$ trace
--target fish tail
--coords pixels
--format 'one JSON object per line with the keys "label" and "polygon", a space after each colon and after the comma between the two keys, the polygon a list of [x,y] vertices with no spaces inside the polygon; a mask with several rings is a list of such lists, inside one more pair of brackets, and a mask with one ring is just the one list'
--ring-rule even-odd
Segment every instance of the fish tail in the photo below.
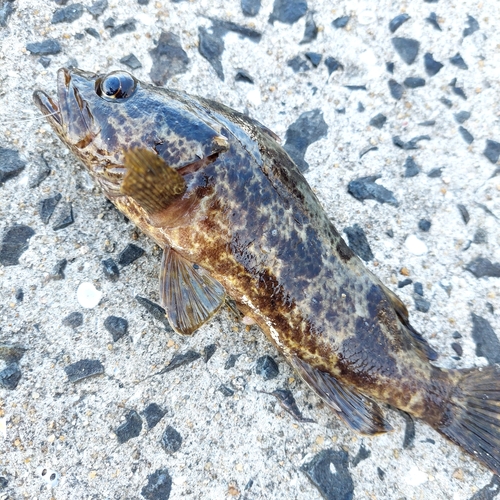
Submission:
{"label": "fish tail", "polygon": [[484,464],[496,474],[500,476],[500,366],[490,366],[483,368],[468,370],[459,370],[455,372],[458,376],[458,384],[453,388],[441,419],[436,427],[438,431]]}

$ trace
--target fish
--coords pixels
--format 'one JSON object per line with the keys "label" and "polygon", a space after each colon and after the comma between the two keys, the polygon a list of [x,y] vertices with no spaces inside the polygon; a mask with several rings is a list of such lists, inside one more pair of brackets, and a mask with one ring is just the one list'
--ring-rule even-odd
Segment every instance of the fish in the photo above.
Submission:
{"label": "fish", "polygon": [[101,75],[64,67],[57,72],[57,98],[37,89],[33,100],[64,144],[79,158],[106,197],[142,231],[164,249],[160,270],[160,298],[172,328],[181,335],[190,335],[209,320],[230,298],[249,324],[255,322],[308,386],[352,429],[368,436],[391,431],[381,404],[397,408],[425,422],[495,473],[500,475],[500,368],[443,369],[432,364],[438,355],[422,335],[412,327],[406,305],[367,268],[343,240],[295,163],[281,146],[277,135],[259,122],[220,103],[177,90],[145,84],[123,70]]}

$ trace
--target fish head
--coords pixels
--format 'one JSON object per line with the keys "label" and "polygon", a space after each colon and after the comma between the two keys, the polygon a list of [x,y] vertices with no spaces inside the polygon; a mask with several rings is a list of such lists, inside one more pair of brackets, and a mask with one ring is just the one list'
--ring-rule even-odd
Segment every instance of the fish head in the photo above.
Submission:
{"label": "fish head", "polygon": [[57,75],[57,98],[53,98],[39,90],[34,92],[35,103],[60,138],[80,159],[108,196],[118,193],[126,171],[124,158],[127,151],[137,148],[151,149],[162,157],[170,167],[180,170],[227,149],[227,141],[221,134],[223,126],[210,116],[199,102],[184,93],[157,87],[140,82],[132,75],[124,71],[116,71],[106,74],[97,74],[76,69],[61,68]]}

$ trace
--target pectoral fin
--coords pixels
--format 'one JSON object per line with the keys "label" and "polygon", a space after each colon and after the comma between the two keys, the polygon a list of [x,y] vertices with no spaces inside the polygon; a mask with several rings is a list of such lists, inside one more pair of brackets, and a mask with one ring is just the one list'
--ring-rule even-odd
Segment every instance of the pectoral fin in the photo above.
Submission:
{"label": "pectoral fin", "polygon": [[307,384],[353,429],[364,434],[371,435],[387,432],[391,430],[391,426],[386,422],[379,406],[373,401],[354,390],[354,389],[342,384],[333,376],[325,372],[318,370],[296,356],[291,359],[291,363]]}
{"label": "pectoral fin", "polygon": [[168,247],[164,249],[160,278],[160,287],[161,305],[165,308],[168,319],[173,329],[182,335],[189,335],[211,318],[214,314],[225,301],[225,291],[221,284],[210,276],[206,270],[186,260]]}

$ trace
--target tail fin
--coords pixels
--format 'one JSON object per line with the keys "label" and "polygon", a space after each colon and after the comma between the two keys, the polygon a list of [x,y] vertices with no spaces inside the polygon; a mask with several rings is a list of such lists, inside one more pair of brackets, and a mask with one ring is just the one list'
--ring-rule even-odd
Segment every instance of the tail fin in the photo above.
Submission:
{"label": "tail fin", "polygon": [[448,403],[437,429],[441,433],[484,464],[496,474],[500,476],[500,367],[494,366],[457,372],[462,376],[458,384],[452,392]]}

